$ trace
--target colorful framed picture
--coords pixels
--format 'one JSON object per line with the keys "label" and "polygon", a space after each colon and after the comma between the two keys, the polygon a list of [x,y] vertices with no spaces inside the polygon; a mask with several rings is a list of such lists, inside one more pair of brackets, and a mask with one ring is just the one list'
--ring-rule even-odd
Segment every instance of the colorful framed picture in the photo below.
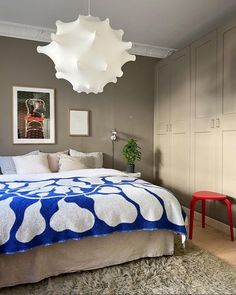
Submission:
{"label": "colorful framed picture", "polygon": [[89,136],[89,111],[87,110],[82,110],[70,109],[69,112],[69,132],[70,136]]}
{"label": "colorful framed picture", "polygon": [[55,144],[55,117],[54,94],[54,89],[37,88],[23,87],[14,86],[13,89],[13,144]]}

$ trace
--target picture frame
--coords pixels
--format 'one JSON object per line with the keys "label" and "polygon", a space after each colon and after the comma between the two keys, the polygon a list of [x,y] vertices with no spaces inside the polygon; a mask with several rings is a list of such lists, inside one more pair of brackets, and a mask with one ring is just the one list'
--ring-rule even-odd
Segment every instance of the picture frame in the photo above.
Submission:
{"label": "picture frame", "polygon": [[69,109],[69,135],[72,136],[89,136],[89,120],[90,114],[89,110],[73,109]]}
{"label": "picture frame", "polygon": [[13,86],[13,144],[55,144],[55,93],[54,89]]}

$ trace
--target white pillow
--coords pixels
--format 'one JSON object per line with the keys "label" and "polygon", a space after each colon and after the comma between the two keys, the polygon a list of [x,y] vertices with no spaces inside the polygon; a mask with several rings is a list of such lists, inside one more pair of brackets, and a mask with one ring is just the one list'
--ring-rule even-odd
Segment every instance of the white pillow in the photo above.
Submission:
{"label": "white pillow", "polygon": [[35,174],[44,173],[48,173],[52,172],[50,171],[48,162],[47,155],[27,155],[23,156],[19,156],[13,157],[13,161],[14,161],[17,173],[18,174]]}
{"label": "white pillow", "polygon": [[93,168],[94,164],[94,158],[92,157],[74,157],[67,155],[61,154],[59,157],[59,172],[66,171],[76,170],[83,169]]}
{"label": "white pillow", "polygon": [[94,159],[94,167],[90,167],[93,168],[102,168],[103,166],[103,153],[101,152],[97,152],[85,153],[81,152],[71,149],[70,148],[69,154],[74,157],[93,157]]}
{"label": "white pillow", "polygon": [[[4,156],[0,157],[0,174],[17,174],[15,165],[12,156]],[[33,151],[26,154],[24,155],[38,155],[40,153],[39,150],[35,150],[37,151]]]}
{"label": "white pillow", "polygon": [[52,172],[58,172],[59,168],[59,158],[61,154],[65,154],[68,155],[69,150],[64,150],[66,151],[51,153],[46,153],[40,152],[40,154],[45,155],[47,155],[48,158],[49,168]]}

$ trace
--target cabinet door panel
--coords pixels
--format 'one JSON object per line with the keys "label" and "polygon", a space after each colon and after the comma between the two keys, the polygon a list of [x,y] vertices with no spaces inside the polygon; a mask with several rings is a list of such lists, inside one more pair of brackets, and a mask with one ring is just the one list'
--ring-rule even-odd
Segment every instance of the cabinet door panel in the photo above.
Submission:
{"label": "cabinet door panel", "polygon": [[156,100],[157,98],[157,107],[156,112],[158,128],[159,130],[160,128],[160,132],[166,132],[166,125],[169,124],[169,120],[170,98],[170,70],[169,59],[166,60],[161,62],[160,61],[160,65],[158,65],[157,72],[157,95]]}
{"label": "cabinet door panel", "polygon": [[219,170],[218,181],[218,190],[231,196],[236,197],[236,159],[235,155],[236,149],[236,85],[235,81],[236,73],[236,22],[234,21],[219,29],[218,34],[218,121],[219,119],[218,128],[218,161],[219,165],[218,170]]}
{"label": "cabinet door panel", "polygon": [[211,190],[215,190],[216,180],[217,175],[216,168],[216,139],[217,135],[216,128],[217,100],[217,69],[216,62],[217,58],[216,51],[216,30],[192,44],[191,49],[191,113],[191,191],[211,189]]}
{"label": "cabinet door panel", "polygon": [[222,111],[223,115],[232,114],[236,114],[236,82],[235,84],[236,71],[236,26],[235,26],[223,33],[222,38],[222,42],[221,44],[223,48],[223,69],[222,67],[223,75],[223,92],[222,99],[223,97],[222,104]]}
{"label": "cabinet door panel", "polygon": [[171,148],[171,189],[178,194],[185,195],[189,193],[189,141],[189,137],[184,133],[172,133]]}
{"label": "cabinet door panel", "polygon": [[236,167],[236,159],[235,155],[236,147],[236,130],[232,131],[223,131],[222,134],[222,192],[235,198],[236,198],[236,175],[235,171]]}
{"label": "cabinet door panel", "polygon": [[215,141],[216,137],[214,133],[209,133],[206,132],[202,133],[195,133],[194,136],[194,178],[193,189],[194,191],[201,190],[215,190]]}
{"label": "cabinet door panel", "polygon": [[161,185],[168,185],[170,178],[169,174],[170,166],[170,157],[169,153],[170,145],[169,120],[170,114],[170,70],[169,57],[168,59],[163,60],[157,64],[156,73],[156,84],[155,107],[155,127],[154,125],[155,141],[154,147],[155,149],[155,174],[157,183]]}
{"label": "cabinet door panel", "polygon": [[190,138],[189,136],[190,126],[190,57],[189,48],[185,48],[185,49],[178,51],[165,61],[161,62],[157,69],[157,85],[156,94],[157,92],[156,103],[157,101],[155,112],[157,118],[155,124],[155,160],[157,179],[158,183],[167,187],[181,195],[189,193],[189,158]]}
{"label": "cabinet door panel", "polygon": [[192,52],[191,56],[192,62],[192,73],[193,77],[192,84],[192,91],[194,98],[193,104],[194,110],[193,114],[195,119],[206,118],[210,118],[216,116],[216,101],[217,99],[216,90],[217,92],[216,83],[216,31],[206,36],[192,45]]}
{"label": "cabinet door panel", "polygon": [[172,55],[171,60],[171,84],[170,107],[171,136],[170,152],[171,162],[170,168],[171,184],[171,189],[178,195],[184,196],[189,193],[189,178],[190,160],[189,156],[190,142],[190,70],[190,57],[189,46],[188,48],[183,49]]}
{"label": "cabinet door panel", "polygon": [[168,187],[170,186],[170,138],[169,134],[165,134],[161,135],[157,135],[156,138],[157,144],[155,150],[155,157],[156,175],[156,179],[158,184],[161,185]]}
{"label": "cabinet door panel", "polygon": [[195,48],[195,57],[194,55],[196,67],[195,71],[196,75],[195,84],[196,97],[195,106],[196,106],[195,113],[196,118],[205,118],[210,116],[214,116],[216,112],[216,80],[213,78],[216,77],[216,67],[215,56],[210,53],[215,50],[215,44],[212,40],[208,40],[208,41]]}
{"label": "cabinet door panel", "polygon": [[183,121],[189,120],[190,116],[189,114],[190,98],[190,60],[189,49],[188,47],[182,50],[181,50],[174,54],[171,58],[171,98],[170,103],[171,121],[173,125],[174,122]]}

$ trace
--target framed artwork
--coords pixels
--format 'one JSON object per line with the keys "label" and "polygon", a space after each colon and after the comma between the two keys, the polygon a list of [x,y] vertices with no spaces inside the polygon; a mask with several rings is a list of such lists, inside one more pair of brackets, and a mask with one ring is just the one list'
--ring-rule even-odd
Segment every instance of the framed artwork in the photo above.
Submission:
{"label": "framed artwork", "polygon": [[13,89],[13,144],[55,144],[55,118],[54,95],[54,89],[37,88],[23,87],[14,86]]}
{"label": "framed artwork", "polygon": [[70,136],[89,136],[89,111],[87,110],[82,110],[70,109],[69,112],[69,132]]}

